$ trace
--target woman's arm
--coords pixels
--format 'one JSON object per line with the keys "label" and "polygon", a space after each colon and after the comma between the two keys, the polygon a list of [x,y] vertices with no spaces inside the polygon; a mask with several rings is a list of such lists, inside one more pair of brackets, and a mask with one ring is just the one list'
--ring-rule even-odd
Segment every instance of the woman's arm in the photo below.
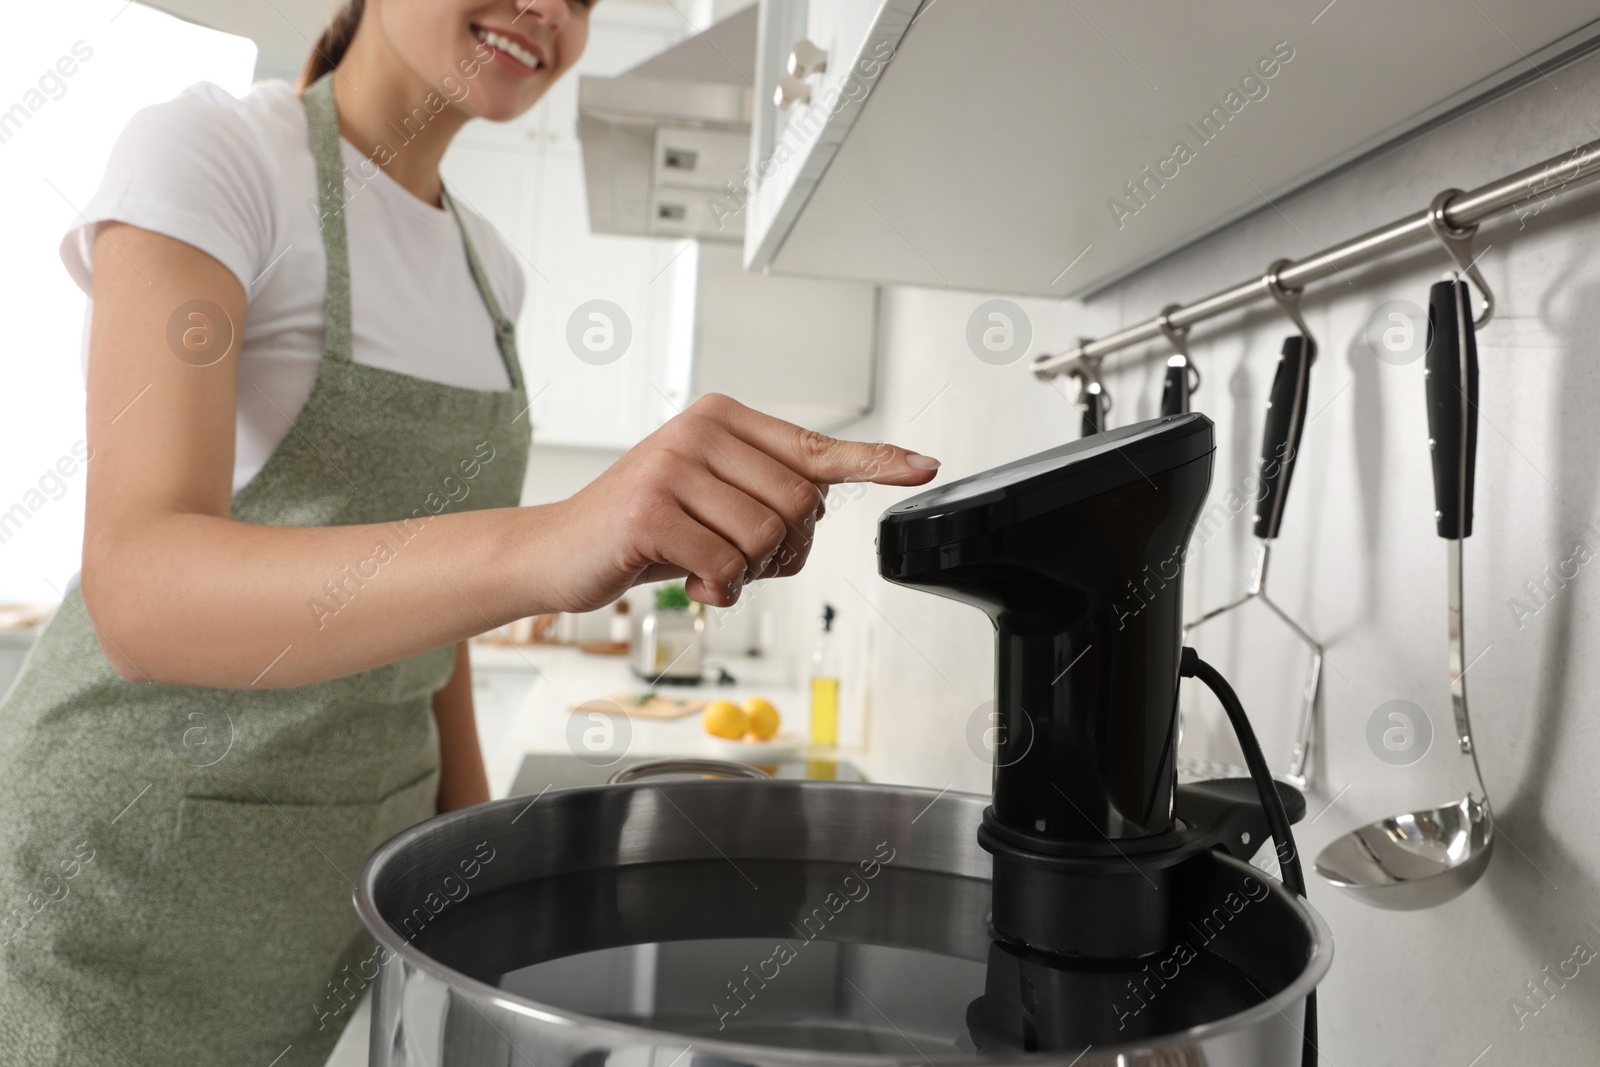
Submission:
{"label": "woman's arm", "polygon": [[448,683],[433,695],[433,712],[438,726],[441,770],[437,810],[441,813],[484,802],[491,798],[476,726],[473,700],[471,667],[467,642],[461,642],[457,647],[454,671]]}
{"label": "woman's arm", "polygon": [[375,543],[393,536],[386,525],[297,528],[246,524],[230,519],[238,348],[206,367],[178,358],[166,343],[168,320],[180,306],[200,299],[216,305],[242,336],[248,311],[243,288],[222,264],[183,242],[131,226],[106,225],[96,239],[87,391],[89,462],[82,592],[102,648],[125,678],[217,687],[286,687],[331,679],[448,645],[527,615],[601,608],[639,582],[686,575],[689,595],[712,606],[730,606],[750,580],[793,573],[804,564],[827,485],[848,480],[919,486],[938,464],[895,447],[833,440],[752,411],[725,397],[705,397],[636,446],[596,481],[565,502],[537,507],[493,509],[435,516],[335,618],[317,618],[307,604],[342,567],[370,557]]}
{"label": "woman's arm", "polygon": [[551,595],[527,563],[527,551],[549,523],[542,509],[503,509],[437,516],[334,618],[315,619],[307,604],[341,567],[370,557],[376,541],[395,542],[394,533],[383,526],[279,527],[238,523],[230,520],[238,347],[210,366],[180,359],[167,344],[167,320],[182,305],[201,299],[214,305],[231,320],[235,339],[243,334],[247,316],[246,296],[236,278],[214,259],[183,242],[127,225],[107,225],[96,238],[87,392],[89,462],[82,590],[103,649],[123,677],[225,687],[282,687],[330,679],[457,641],[529,613]]}

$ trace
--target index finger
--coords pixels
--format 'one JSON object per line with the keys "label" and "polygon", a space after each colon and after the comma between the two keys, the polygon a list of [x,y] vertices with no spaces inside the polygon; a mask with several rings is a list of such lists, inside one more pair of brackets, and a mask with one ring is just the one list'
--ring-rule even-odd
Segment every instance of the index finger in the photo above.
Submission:
{"label": "index finger", "polygon": [[917,486],[930,481],[941,464],[938,460],[892,444],[840,440],[759,412],[727,397],[712,394],[702,398],[688,412],[702,407],[738,438],[768,454],[808,480],[824,485],[851,482],[869,482],[888,485]]}

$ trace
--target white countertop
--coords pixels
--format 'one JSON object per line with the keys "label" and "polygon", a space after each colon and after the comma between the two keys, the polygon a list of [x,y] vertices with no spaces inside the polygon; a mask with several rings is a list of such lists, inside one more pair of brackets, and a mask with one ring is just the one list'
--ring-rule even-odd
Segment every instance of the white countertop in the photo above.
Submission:
{"label": "white countertop", "polygon": [[[591,724],[588,716],[571,712],[574,705],[623,693],[640,693],[652,688],[628,670],[626,657],[593,655],[568,646],[499,646],[474,644],[471,651],[476,676],[496,675],[499,682],[510,672],[528,672],[529,683],[519,709],[509,710],[479,698],[479,727],[492,796],[506,796],[525,755],[530,752],[582,754],[582,731]],[[809,733],[809,695],[786,677],[781,664],[753,657],[713,655],[707,660],[725,667],[738,681],[727,685],[664,685],[653,687],[661,696],[738,702],[752,696],[763,696],[777,707],[783,719],[779,736],[803,741]],[[729,744],[705,734],[698,713],[671,720],[632,716],[611,728],[628,732],[625,754],[619,740],[610,755],[729,757]]]}

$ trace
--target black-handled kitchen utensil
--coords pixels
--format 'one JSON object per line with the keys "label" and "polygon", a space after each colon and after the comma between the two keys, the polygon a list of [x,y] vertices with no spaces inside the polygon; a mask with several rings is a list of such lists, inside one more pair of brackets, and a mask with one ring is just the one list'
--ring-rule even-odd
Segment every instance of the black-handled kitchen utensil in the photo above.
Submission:
{"label": "black-handled kitchen utensil", "polygon": [[1174,353],[1168,360],[1163,385],[1160,413],[1163,417],[1189,413],[1192,393],[1200,386],[1200,376],[1189,357],[1187,342],[1188,327],[1174,327],[1169,315],[1181,305],[1173,304],[1167,306],[1157,317],[1157,325],[1174,349]]}
{"label": "black-handled kitchen utensil", "polygon": [[[1101,358],[1085,355],[1078,361],[1079,365],[1069,373],[1078,386],[1077,403],[1081,410],[1080,437],[1086,437],[1103,432],[1107,429],[1107,418],[1111,405],[1111,399],[1099,377]],[[1088,338],[1079,338],[1080,347],[1088,343]]]}
{"label": "black-handled kitchen utensil", "polygon": [[[1315,733],[1323,652],[1318,642],[1267,594],[1267,577],[1272,543],[1281,529],[1286,500],[1307,417],[1310,369],[1317,355],[1317,345],[1299,310],[1300,290],[1288,290],[1278,282],[1278,272],[1289,262],[1281,259],[1270,265],[1262,281],[1268,292],[1299,330],[1281,345],[1264,421],[1259,474],[1260,482],[1252,529],[1258,541],[1255,561],[1245,593],[1185,624],[1184,634],[1186,642],[1194,629],[1251,601],[1258,600],[1277,616],[1311,652],[1298,725],[1285,780],[1301,789],[1310,784],[1310,753]],[[1241,775],[1246,768],[1179,756],[1179,770],[1192,776]]]}
{"label": "black-handled kitchen utensil", "polygon": [[1266,541],[1277,538],[1306,419],[1310,368],[1317,352],[1314,340],[1304,335],[1290,335],[1283,343],[1271,390],[1263,433],[1261,461],[1261,490],[1254,518],[1254,535]]}
{"label": "black-handled kitchen utensil", "polygon": [[1169,359],[1164,380],[1160,412],[1163,417],[1186,413],[1190,410],[1190,371],[1187,357],[1175,355]]}
{"label": "black-handled kitchen utensil", "polygon": [[1081,436],[1085,437],[1102,432],[1106,429],[1106,419],[1110,404],[1110,399],[1101,382],[1096,380],[1085,383],[1081,403],[1082,407]]}
{"label": "black-handled kitchen utensil", "polygon": [[1464,676],[1467,663],[1464,636],[1462,543],[1471,531],[1477,419],[1478,371],[1470,289],[1458,276],[1434,284],[1430,290],[1428,345],[1425,359],[1427,418],[1436,507],[1436,530],[1447,543],[1448,621],[1452,708],[1466,786],[1460,799],[1443,806],[1398,814],[1351,831],[1327,846],[1316,860],[1316,869],[1325,879],[1375,906],[1409,910],[1439,905],[1463,893],[1477,881],[1489,863],[1497,834],[1471,735]]}
{"label": "black-handled kitchen utensil", "polygon": [[1452,701],[1460,751],[1472,757],[1472,769],[1480,797],[1484,793],[1472,744],[1463,673],[1467,662],[1464,644],[1462,543],[1471,532],[1477,439],[1478,367],[1470,288],[1461,278],[1437,283],[1430,289],[1429,340],[1425,363],[1430,447],[1434,477],[1437,533],[1447,541],[1449,634],[1451,659]]}
{"label": "black-handled kitchen utensil", "polygon": [[1429,306],[1429,338],[1425,359],[1427,419],[1434,483],[1436,528],[1440,538],[1462,539],[1471,534],[1477,437],[1478,369],[1475,335],[1470,316],[1457,314],[1462,304],[1470,308],[1470,294],[1465,281],[1441,281],[1431,286]]}

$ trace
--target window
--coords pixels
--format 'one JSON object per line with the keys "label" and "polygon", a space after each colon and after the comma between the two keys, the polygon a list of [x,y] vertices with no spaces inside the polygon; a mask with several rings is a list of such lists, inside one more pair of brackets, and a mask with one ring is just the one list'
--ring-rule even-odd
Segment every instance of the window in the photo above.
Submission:
{"label": "window", "polygon": [[249,40],[196,26],[130,0],[65,0],[51,4],[8,4],[0,50],[0,356],[0,602],[57,601],[78,568],[81,552],[84,488],[84,404],[82,358],[87,302],[61,265],[57,246],[99,184],[111,145],[136,110],[169,99],[194,82],[213,81],[238,96],[249,90],[257,49]]}

